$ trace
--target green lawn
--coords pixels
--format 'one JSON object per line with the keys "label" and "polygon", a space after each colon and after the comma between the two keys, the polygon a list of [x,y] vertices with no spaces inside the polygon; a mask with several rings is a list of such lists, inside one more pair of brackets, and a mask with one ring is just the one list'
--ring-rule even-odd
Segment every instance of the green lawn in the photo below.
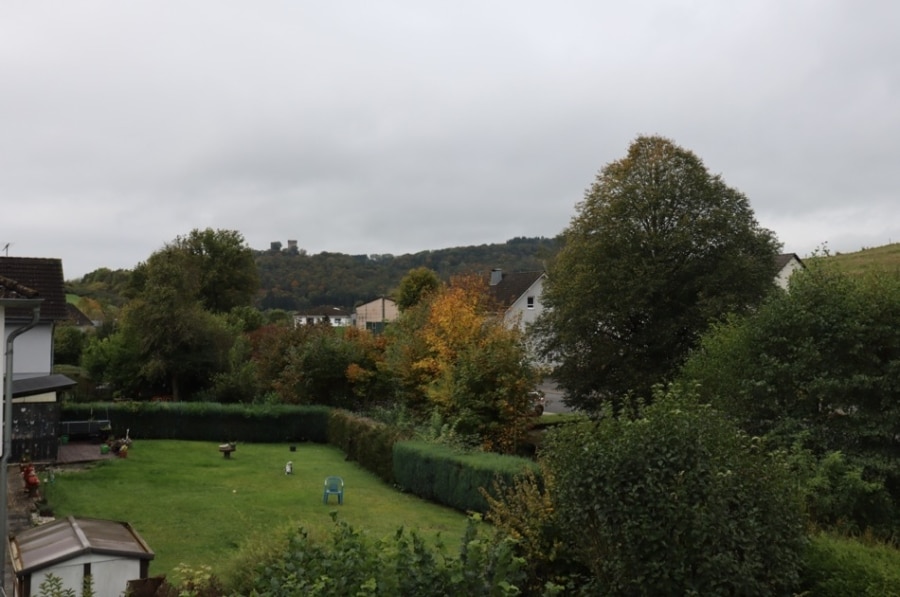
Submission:
{"label": "green lawn", "polygon": [[[240,444],[229,460],[224,458],[214,443],[206,442],[136,440],[125,459],[106,460],[85,470],[64,470],[56,475],[54,482],[42,486],[56,518],[70,515],[129,521],[157,554],[150,567],[151,575],[170,574],[180,562],[195,567],[206,563],[221,577],[242,545],[265,540],[289,524],[308,529],[312,536],[322,536],[332,528],[331,512],[338,511],[338,518],[375,537],[387,537],[402,526],[432,540],[439,535],[451,548],[457,546],[466,526],[466,517],[458,512],[399,492],[354,463],[345,461],[342,452],[330,446],[300,443],[292,453],[287,444]],[[344,505],[338,506],[333,496],[327,506],[322,499],[324,478],[329,475],[340,475],[345,481]],[[294,475],[284,475],[284,464],[292,460]]]}

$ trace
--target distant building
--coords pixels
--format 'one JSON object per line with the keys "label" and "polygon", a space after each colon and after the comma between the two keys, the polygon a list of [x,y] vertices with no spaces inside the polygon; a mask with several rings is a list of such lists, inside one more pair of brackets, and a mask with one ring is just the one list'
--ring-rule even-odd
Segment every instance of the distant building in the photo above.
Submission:
{"label": "distant building", "polygon": [[353,324],[351,313],[341,308],[328,306],[320,306],[298,311],[294,316],[294,326],[313,325],[327,322],[334,327],[347,327]]}
{"label": "distant building", "polygon": [[492,297],[504,312],[504,319],[511,324],[517,325],[524,331],[529,325],[535,322],[543,311],[543,305],[541,299],[546,273],[542,271],[520,272],[504,272],[500,269],[495,269],[490,272],[489,289]]}
{"label": "distant building", "polygon": [[775,280],[777,285],[783,289],[787,289],[790,278],[795,271],[806,268],[800,259],[795,253],[789,253],[776,256],[776,276]]}
{"label": "distant building", "polygon": [[381,297],[359,306],[355,311],[355,324],[358,329],[363,329],[380,333],[384,328],[386,324],[396,320],[399,315],[399,310],[395,301],[385,297]]}

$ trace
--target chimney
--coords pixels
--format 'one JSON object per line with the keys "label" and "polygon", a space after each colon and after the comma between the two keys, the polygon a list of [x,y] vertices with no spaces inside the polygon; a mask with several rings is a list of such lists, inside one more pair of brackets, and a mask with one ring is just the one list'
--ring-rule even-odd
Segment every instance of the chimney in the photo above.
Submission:
{"label": "chimney", "polygon": [[502,269],[498,268],[491,269],[490,282],[489,282],[490,286],[495,286],[501,282],[503,278],[503,273]]}

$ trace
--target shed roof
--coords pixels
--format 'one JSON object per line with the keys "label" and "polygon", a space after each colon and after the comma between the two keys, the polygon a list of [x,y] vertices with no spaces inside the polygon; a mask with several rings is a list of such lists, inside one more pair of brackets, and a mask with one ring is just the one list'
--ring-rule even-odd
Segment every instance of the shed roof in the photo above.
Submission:
{"label": "shed roof", "polygon": [[71,388],[78,384],[77,382],[61,374],[51,374],[48,375],[17,379],[12,380],[12,388],[13,398],[18,398],[23,397]]}
{"label": "shed roof", "polygon": [[[22,286],[33,289],[37,292],[37,296],[27,298],[43,298],[45,302],[41,305],[40,318],[41,322],[66,320],[67,315],[62,264],[60,258],[0,257],[0,275],[15,281]],[[17,309],[9,308],[6,312],[7,318],[18,317],[31,318],[32,313],[30,309]]]}
{"label": "shed roof", "polygon": [[155,554],[132,526],[126,522],[87,518],[69,517],[28,529],[9,539],[11,560],[17,576],[43,569],[78,556],[88,554],[99,554],[145,560],[153,559]]}

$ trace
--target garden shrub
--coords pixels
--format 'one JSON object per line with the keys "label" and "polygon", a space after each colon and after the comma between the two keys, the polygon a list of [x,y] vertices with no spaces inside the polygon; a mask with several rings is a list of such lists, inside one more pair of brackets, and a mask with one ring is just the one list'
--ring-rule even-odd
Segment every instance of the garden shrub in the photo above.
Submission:
{"label": "garden shrub", "polygon": [[591,594],[599,595],[737,595],[788,595],[797,584],[804,539],[801,507],[786,467],[758,449],[753,440],[738,433],[725,417],[708,407],[700,406],[677,387],[665,392],[656,387],[653,405],[639,411],[635,418],[604,418],[595,423],[574,424],[550,433],[543,454],[555,478],[553,501],[561,530],[571,542],[571,548],[592,574]]}
{"label": "garden shrub", "polygon": [[888,545],[875,543],[868,544],[857,540],[825,533],[821,533],[812,537],[805,553],[802,580],[803,594],[813,595],[817,597],[900,597],[900,551]]}
{"label": "garden shrub", "polygon": [[315,540],[303,529],[291,536],[288,548],[280,558],[264,562],[249,574],[252,583],[250,593],[259,597],[292,597],[296,595],[309,595],[343,597],[350,595],[407,595],[421,597],[455,595],[466,595],[470,597],[520,595],[518,584],[522,581],[521,560],[514,557],[509,541],[484,539],[479,535],[475,521],[471,521],[462,540],[458,558],[445,556],[440,548],[430,548],[415,534],[399,529],[392,538],[373,539],[342,522],[337,523],[331,537],[324,541]]}
{"label": "garden shrub", "polygon": [[851,463],[841,452],[829,452],[819,459],[810,450],[802,449],[796,444],[789,453],[791,469],[799,484],[809,521],[820,529],[830,529],[843,534],[858,534],[867,533],[884,538],[892,537],[894,525],[894,511],[891,496],[881,481],[865,479],[863,466]]}
{"label": "garden shrub", "polygon": [[539,463],[540,470],[526,469],[509,484],[503,480],[495,481],[493,492],[481,491],[491,508],[485,518],[498,530],[515,541],[515,549],[525,562],[526,582],[526,593],[538,595],[549,586],[563,587],[572,577],[574,573],[582,573],[583,569],[575,564],[575,560],[559,527],[556,511],[552,499],[555,484],[553,474],[543,463]]}

